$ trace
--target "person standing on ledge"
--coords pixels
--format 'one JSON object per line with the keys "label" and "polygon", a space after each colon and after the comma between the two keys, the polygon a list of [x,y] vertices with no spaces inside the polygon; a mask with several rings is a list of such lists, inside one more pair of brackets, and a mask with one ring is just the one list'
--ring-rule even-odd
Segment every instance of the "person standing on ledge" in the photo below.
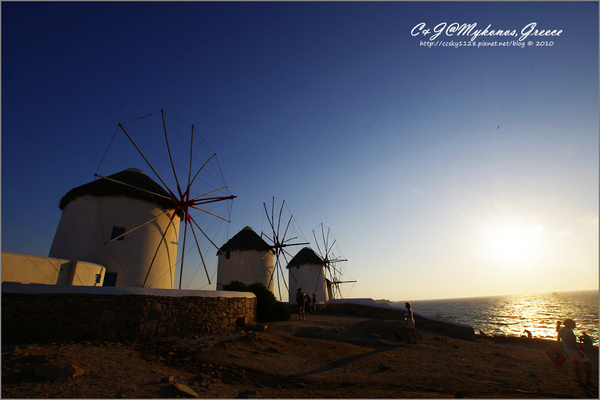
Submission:
{"label": "person standing on ledge", "polygon": [[[562,322],[564,326],[559,330],[559,340],[561,340],[563,344],[563,349],[571,361],[573,362],[575,374],[578,380],[579,386],[587,386],[591,385],[591,363],[589,358],[579,349],[576,337],[573,331],[576,325],[572,319],[566,319]],[[582,380],[580,363],[584,365],[585,375],[585,384]]]}
{"label": "person standing on ledge", "polygon": [[300,320],[304,320],[305,318],[305,310],[304,306],[305,302],[304,295],[301,288],[298,288],[297,291],[296,296],[296,300],[298,308],[298,315],[299,315],[298,319]]}
{"label": "person standing on ledge", "polygon": [[414,319],[413,314],[410,303],[406,302],[405,306],[407,310],[406,321],[406,325],[408,337],[408,343],[411,344],[417,344],[417,338]]}

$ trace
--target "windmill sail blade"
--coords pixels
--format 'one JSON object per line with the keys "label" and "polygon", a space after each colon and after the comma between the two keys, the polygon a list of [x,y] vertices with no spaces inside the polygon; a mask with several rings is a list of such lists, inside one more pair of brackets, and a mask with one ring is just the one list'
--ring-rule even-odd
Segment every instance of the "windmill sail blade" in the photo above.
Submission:
{"label": "windmill sail blade", "polygon": [[174,213],[171,217],[168,225],[164,232],[162,234],[161,239],[155,251],[149,266],[145,277],[144,282],[142,287],[146,287],[146,284],[151,271],[154,264],[154,262],[162,244],[165,240],[166,235],[170,228],[173,224],[173,221],[176,215],[176,213]]}
{"label": "windmill sail blade", "polygon": [[193,124],[191,128],[190,141],[190,155],[189,160],[188,177],[187,186],[185,195],[186,199],[189,199],[189,192],[192,184],[191,177],[193,162],[193,148],[194,130],[194,126]]}
{"label": "windmill sail blade", "polygon": [[199,174],[213,158],[216,157],[216,153],[214,153],[200,168],[196,173],[190,184],[190,185],[193,184]]}
{"label": "windmill sail blade", "polygon": [[[185,223],[184,231],[183,244],[181,260],[180,267],[179,289],[181,289],[183,273],[184,266],[185,250],[187,235],[187,231],[188,225],[189,224]],[[187,219],[187,214],[186,217]]]}
{"label": "windmill sail blade", "polygon": [[[277,232],[280,232],[281,219],[282,215],[283,207],[285,203],[285,200],[283,200],[279,212],[277,228]],[[284,234],[281,241],[282,242],[283,242],[285,237],[285,233]],[[291,221],[291,216],[290,218],[290,223]],[[289,223],[288,221],[288,225],[289,227]],[[287,232],[287,228],[286,230],[285,232]]]}
{"label": "windmill sail blade", "polygon": [[134,185],[133,185],[116,180],[110,177],[103,176],[98,174],[94,174],[94,176],[116,183],[132,188],[151,195],[171,200],[174,198],[167,196],[147,190],[147,189],[140,188]]}
{"label": "windmill sail blade", "polygon": [[[190,201],[194,202],[198,201],[198,200],[216,192],[227,189],[226,185],[225,187],[220,188],[204,194],[200,196],[194,198]],[[223,199],[227,197],[216,197],[214,198],[209,198],[212,199]]]}
{"label": "windmill sail blade", "polygon": [[205,232],[191,216],[189,218],[192,223],[196,226],[207,240],[217,249],[219,249],[219,248],[214,242]]}
{"label": "windmill sail blade", "polygon": [[107,245],[123,237],[124,237],[130,233],[156,220],[170,211],[168,209],[160,214],[153,218],[119,235],[104,243],[106,245]]}
{"label": "windmill sail blade", "polygon": [[190,225],[195,241],[201,260],[202,264],[204,268],[207,279],[209,284],[211,284],[211,280],[209,275],[204,257],[200,248],[197,236],[193,227],[193,225]]}
{"label": "windmill sail blade", "polygon": [[168,186],[155,169],[144,154],[136,143],[122,124],[118,124],[125,133],[131,142],[137,150],[144,160],[164,186],[171,194],[173,194],[171,190],[170,190]]}
{"label": "windmill sail blade", "polygon": [[189,206],[192,208],[201,211],[217,218],[222,220],[226,222],[232,222],[220,216],[211,212],[195,206]]}
{"label": "windmill sail blade", "polygon": [[318,241],[314,232],[314,229],[313,231],[313,237],[314,237],[317,248],[318,251],[321,256],[322,254],[322,253],[321,249],[319,245],[319,241]]}
{"label": "windmill sail blade", "polygon": [[183,196],[175,168],[171,151],[169,143],[166,124],[165,119],[165,114],[163,110],[162,109],[160,110],[162,117],[163,127],[164,131],[166,146],[169,158],[176,184],[179,195],[181,197]]}

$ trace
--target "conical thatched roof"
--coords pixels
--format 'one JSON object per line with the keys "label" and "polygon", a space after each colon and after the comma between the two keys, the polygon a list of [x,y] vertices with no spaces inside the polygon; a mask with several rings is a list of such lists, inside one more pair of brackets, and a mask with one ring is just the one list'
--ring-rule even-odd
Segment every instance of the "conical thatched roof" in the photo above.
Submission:
{"label": "conical thatched roof", "polygon": [[[145,191],[147,191],[169,197],[169,193],[149,177],[141,170],[131,168],[114,174],[107,177],[134,187],[124,185],[105,179],[101,178],[72,189],[60,200],[59,207],[62,211],[72,201],[79,197],[89,195],[98,197],[109,196],[122,196],[129,197],[156,204],[164,209],[170,209],[175,207],[174,201],[166,198],[153,195]],[[139,190],[135,188],[144,189]]]}
{"label": "conical thatched roof", "polygon": [[217,254],[223,252],[224,254],[227,250],[232,251],[269,251],[272,247],[262,239],[259,235],[255,233],[251,227],[246,226],[222,246]]}
{"label": "conical thatched roof", "polygon": [[323,259],[315,253],[310,247],[305,247],[299,251],[292,259],[288,264],[287,268],[300,266],[303,265],[323,265],[324,263]]}

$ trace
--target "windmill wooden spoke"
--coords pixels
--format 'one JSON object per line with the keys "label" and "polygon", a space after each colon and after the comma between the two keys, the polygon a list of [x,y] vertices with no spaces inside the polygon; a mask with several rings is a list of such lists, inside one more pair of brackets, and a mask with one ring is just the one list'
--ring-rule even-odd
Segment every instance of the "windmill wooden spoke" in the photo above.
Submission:
{"label": "windmill wooden spoke", "polygon": [[[285,200],[283,200],[279,212],[277,228],[277,232],[280,232],[281,220],[282,215],[283,207],[285,203]],[[283,238],[284,239],[285,237],[286,232],[287,234],[287,227],[284,233]],[[288,223],[288,227],[291,220],[292,216],[290,219]],[[282,241],[283,243],[283,240]]]}
{"label": "windmill wooden spoke", "polygon": [[314,291],[317,292],[319,287],[319,285],[323,276],[323,271],[322,268],[319,272],[316,282]]}
{"label": "windmill wooden spoke", "polygon": [[173,223],[173,221],[177,213],[173,213],[173,214],[170,218],[169,224],[162,234],[161,239],[155,251],[147,271],[142,287],[146,287],[146,284],[150,273],[157,255],[160,248],[162,244],[165,240],[166,235]]}
{"label": "windmill wooden spoke", "polygon": [[[192,232],[196,246],[206,273],[207,279],[209,285],[211,283],[209,274],[208,273],[202,252],[195,232],[193,225],[189,224],[190,229]],[[179,284],[179,290],[182,286],[183,276],[183,272],[184,260],[185,256],[188,252],[184,250],[186,241],[184,240],[184,247],[182,250],[182,255],[180,263],[181,263],[180,275]],[[186,237],[187,233],[187,228],[188,224],[186,224],[184,234],[184,238]]]}
{"label": "windmill wooden spoke", "polygon": [[281,255],[283,256],[285,263],[285,265],[287,265],[289,264],[289,260],[287,259],[286,254],[290,256],[290,259],[294,257],[286,250],[285,249],[281,249]]}
{"label": "windmill wooden spoke", "polygon": [[151,195],[171,200],[173,200],[173,197],[171,197],[156,193],[139,187],[116,180],[112,178],[103,176],[98,174],[94,174],[94,176],[116,183],[120,184],[127,187],[131,187],[132,188]]}
{"label": "windmill wooden spoke", "polygon": [[[186,254],[185,250],[186,244],[188,223],[184,224],[184,234],[181,260],[180,267],[179,289],[181,289],[183,273],[184,262],[185,254]],[[184,217],[187,218],[187,212]]]}
{"label": "windmill wooden spoke", "polygon": [[216,197],[203,200],[195,202],[195,204],[208,204],[216,202],[219,202],[227,200],[231,200],[237,197],[235,196],[231,195],[233,196]]}
{"label": "windmill wooden spoke", "polygon": [[[275,257],[275,261],[273,270],[271,271],[267,287],[270,287],[273,282],[275,276],[277,272],[280,268],[280,263],[278,258],[278,254],[276,252]],[[281,297],[281,292],[280,294],[280,299]]]}
{"label": "windmill wooden spoke", "polygon": [[175,197],[173,193],[169,188],[168,186],[155,169],[144,154],[136,143],[122,124],[118,124],[125,133],[131,142],[145,161],[147,165],[151,168],[154,173],[158,178],[166,189]]}
{"label": "windmill wooden spoke", "polygon": [[293,238],[285,239],[283,243],[285,244],[283,245],[287,245],[284,243],[287,242],[297,239],[297,237],[291,237]]}
{"label": "windmill wooden spoke", "polygon": [[[271,281],[272,281],[275,274],[278,274],[278,270],[279,272],[281,270],[281,266],[277,263],[276,264],[274,270],[271,277]],[[280,280],[282,279],[277,279],[277,285],[279,297],[280,299],[282,298],[280,284]],[[269,282],[269,287],[271,284],[271,282]]]}
{"label": "windmill wooden spoke", "polygon": [[[333,264],[330,264],[329,267],[331,269],[336,273],[341,274],[341,271],[340,271],[333,266]],[[335,274],[332,274],[332,278],[334,275]]]}
{"label": "windmill wooden spoke", "polygon": [[219,249],[219,248],[210,238],[198,224],[191,216],[189,216],[189,220],[196,226],[207,240],[217,249]]}
{"label": "windmill wooden spoke", "polygon": [[290,268],[289,271],[290,274],[296,283],[297,279],[293,272],[292,268]]}
{"label": "windmill wooden spoke", "polygon": [[155,221],[163,215],[167,214],[170,211],[167,211],[169,210],[165,211],[153,218],[131,229],[130,230],[119,235],[104,243],[106,245],[107,245],[115,241],[140,228],[154,221]]}
{"label": "windmill wooden spoke", "polygon": [[274,239],[269,236],[265,233],[261,233],[261,235],[265,237],[271,241],[273,243],[274,243]]}
{"label": "windmill wooden spoke", "polygon": [[332,244],[329,248],[327,252],[328,256],[332,254],[331,251],[336,242],[336,240],[334,240]]}
{"label": "windmill wooden spoke", "polygon": [[[286,228],[283,235],[283,239],[282,242],[284,243],[286,242],[285,238],[287,234],[288,230],[292,220],[292,217],[290,217],[286,226]],[[292,240],[294,239],[290,239],[290,241]]]}
{"label": "windmill wooden spoke", "polygon": [[[211,284],[210,275],[209,275],[202,251],[201,251],[197,236],[194,229],[193,225],[190,225],[195,241],[201,260],[202,264],[204,268],[207,279],[209,284]],[[181,285],[181,279],[180,281],[180,287]]]}
{"label": "windmill wooden spoke", "polygon": [[327,247],[329,235],[329,229],[328,231],[327,238],[325,238],[324,229],[323,223],[322,225],[321,223],[321,233],[322,231],[323,240],[325,244],[326,248]]}
{"label": "windmill wooden spoke", "polygon": [[[283,248],[281,254],[283,255],[287,265],[289,262],[285,256],[286,254],[291,258],[289,259],[293,258],[293,255],[286,250],[284,249]],[[300,245],[307,244],[309,243],[299,243],[294,245]]]}
{"label": "windmill wooden spoke", "polygon": [[161,112],[162,119],[165,138],[166,145],[169,157],[169,158],[173,173],[176,183],[178,192],[180,197],[183,197],[183,193],[182,193],[178,178],[175,170],[175,166],[173,160],[169,143],[166,125],[164,112],[161,108],[160,112]]}
{"label": "windmill wooden spoke", "polygon": [[335,239],[334,242],[330,247],[329,244],[330,228],[327,229],[327,236],[325,236],[323,223],[322,225],[321,223],[321,228],[323,239],[323,243],[325,251],[325,261],[328,262],[329,260],[330,253],[331,249],[335,243]]}
{"label": "windmill wooden spoke", "polygon": [[191,179],[191,175],[193,163],[193,148],[194,130],[194,126],[193,124],[191,128],[190,143],[190,156],[189,160],[188,177],[187,188],[186,193],[186,197],[189,198],[189,191],[191,187],[192,182]]}
{"label": "windmill wooden spoke", "polygon": [[206,166],[216,155],[216,153],[214,153],[200,168],[196,173],[194,176],[194,177],[188,186],[193,184],[199,174]]}
{"label": "windmill wooden spoke", "polygon": [[[190,201],[195,202],[209,195],[223,190],[227,189],[229,188],[225,186],[214,190],[204,194],[196,197],[190,200]],[[221,199],[225,197],[217,197],[215,198],[210,198],[213,199]]]}
{"label": "windmill wooden spoke", "polygon": [[283,268],[282,269],[280,265],[279,271],[280,277],[280,279],[278,279],[278,285],[280,298],[282,298],[281,294],[281,290],[280,285],[281,287],[281,282],[283,282],[284,287],[287,292],[289,292],[289,289],[284,275]]}
{"label": "windmill wooden spoke", "polygon": [[228,196],[223,196],[213,197],[203,198],[203,196],[201,196],[195,199],[185,201],[184,203],[189,204],[199,205],[202,204],[207,204],[233,199],[237,197],[235,196],[232,195]]}
{"label": "windmill wooden spoke", "polygon": [[318,241],[314,232],[314,229],[313,232],[313,236],[315,240],[315,243],[317,247],[317,249],[320,255],[321,253],[322,255],[322,251],[319,244],[319,241]]}
{"label": "windmill wooden spoke", "polygon": [[195,210],[201,211],[217,218],[222,220],[226,222],[230,222],[229,220],[225,219],[225,218],[211,212],[200,208],[195,206],[190,206],[190,208],[197,209]]}
{"label": "windmill wooden spoke", "polygon": [[[272,241],[275,242],[275,231],[274,226],[272,222],[266,207],[266,205],[264,202],[263,205],[265,210],[266,216],[272,231],[274,235]],[[272,211],[273,213],[273,208]]]}

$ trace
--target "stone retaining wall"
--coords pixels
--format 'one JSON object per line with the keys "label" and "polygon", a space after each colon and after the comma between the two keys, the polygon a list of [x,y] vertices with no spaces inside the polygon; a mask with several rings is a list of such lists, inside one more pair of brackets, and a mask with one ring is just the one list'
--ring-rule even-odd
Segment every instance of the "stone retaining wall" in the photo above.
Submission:
{"label": "stone retaining wall", "polygon": [[[158,290],[149,290],[137,289],[130,293],[117,290],[122,288],[90,288],[83,292],[58,286],[32,285],[12,285],[2,284],[2,342],[35,341],[61,341],[87,339],[119,340],[145,339],[173,335],[188,335],[227,332],[245,324],[251,324],[255,322],[256,297],[251,293],[163,290],[164,295],[157,295]],[[42,286],[36,290],[27,290],[33,293],[22,293],[32,286]],[[62,288],[52,293],[52,288]],[[203,296],[204,292],[212,295]]]}
{"label": "stone retaining wall", "polygon": [[[404,309],[388,307],[379,307],[362,304],[348,303],[327,303],[322,311],[323,313],[352,315],[367,318],[373,318],[385,320],[404,320],[406,313]],[[417,314],[413,314],[417,330],[425,330],[444,334],[453,337],[468,340],[475,340],[475,333],[473,327],[466,325],[453,323],[426,317]]]}

